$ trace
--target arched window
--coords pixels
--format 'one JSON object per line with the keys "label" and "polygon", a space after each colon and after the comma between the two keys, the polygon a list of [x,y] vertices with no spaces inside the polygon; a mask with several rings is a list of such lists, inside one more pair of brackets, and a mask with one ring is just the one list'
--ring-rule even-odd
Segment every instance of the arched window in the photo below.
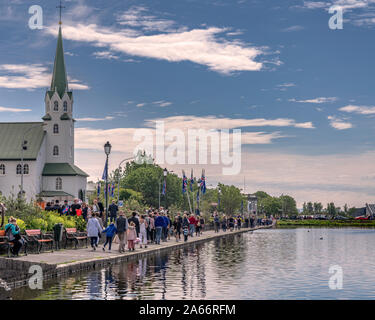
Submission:
{"label": "arched window", "polygon": [[58,156],[59,154],[59,147],[58,146],[54,146],[53,149],[53,156]]}
{"label": "arched window", "polygon": [[6,171],[5,169],[5,165],[4,164],[0,164],[0,175],[5,175]]}
{"label": "arched window", "polygon": [[67,101],[64,101],[63,106],[63,111],[66,112],[68,111],[68,106]]}
{"label": "arched window", "polygon": [[55,101],[54,104],[54,111],[58,111],[59,110],[59,106],[58,101]]}
{"label": "arched window", "polygon": [[27,164],[25,164],[23,170],[23,174],[27,174],[25,175],[29,174],[29,165]]}
{"label": "arched window", "polygon": [[59,132],[59,125],[58,124],[54,124],[53,128],[53,132],[54,134],[58,134]]}
{"label": "arched window", "polygon": [[56,177],[56,190],[62,190],[62,180],[59,176],[57,179]]}
{"label": "arched window", "polygon": [[22,168],[21,164],[18,164],[16,168],[16,174],[18,175],[22,174]]}

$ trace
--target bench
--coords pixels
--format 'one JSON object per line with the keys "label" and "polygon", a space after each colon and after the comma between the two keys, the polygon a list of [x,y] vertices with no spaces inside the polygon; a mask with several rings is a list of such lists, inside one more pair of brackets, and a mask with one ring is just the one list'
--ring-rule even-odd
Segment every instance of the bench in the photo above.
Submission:
{"label": "bench", "polygon": [[[11,253],[11,248],[14,244],[13,243],[9,241],[9,239],[6,235],[6,234],[5,230],[0,230],[0,245],[5,245],[7,248],[7,254],[9,258]],[[27,244],[24,240],[23,243],[24,246],[25,250],[24,252],[26,256],[27,254]]]}
{"label": "bench", "polygon": [[35,229],[31,230],[25,230],[26,235],[25,237],[27,242],[36,243],[37,245],[38,251],[38,255],[41,251],[42,247],[44,243],[50,243],[51,245],[51,251],[53,252],[54,241],[52,236],[50,235],[44,235],[41,231],[40,229]]}
{"label": "bench", "polygon": [[77,232],[77,229],[75,228],[65,228],[66,237],[65,246],[66,249],[67,245],[68,240],[73,241],[75,241],[75,248],[76,250],[79,243],[79,240],[85,240],[86,244],[86,249],[88,246],[88,238],[86,234],[86,233],[81,232]]}

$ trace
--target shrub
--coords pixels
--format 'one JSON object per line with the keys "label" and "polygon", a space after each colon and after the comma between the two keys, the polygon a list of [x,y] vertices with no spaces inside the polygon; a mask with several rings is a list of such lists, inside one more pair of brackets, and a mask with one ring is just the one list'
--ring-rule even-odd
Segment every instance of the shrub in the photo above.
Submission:
{"label": "shrub", "polygon": [[41,218],[32,218],[28,224],[27,223],[28,228],[33,229],[41,229],[39,230],[47,231],[48,229],[48,222],[45,220]]}

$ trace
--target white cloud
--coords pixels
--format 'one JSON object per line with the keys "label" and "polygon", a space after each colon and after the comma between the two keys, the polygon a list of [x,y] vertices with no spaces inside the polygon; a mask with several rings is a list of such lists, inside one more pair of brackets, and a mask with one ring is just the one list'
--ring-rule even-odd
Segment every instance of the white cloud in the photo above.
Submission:
{"label": "white cloud", "polygon": [[109,51],[100,51],[98,52],[94,52],[93,55],[94,56],[98,59],[115,60],[119,59],[120,58]]}
{"label": "white cloud", "polygon": [[[4,88],[13,89],[24,89],[33,90],[33,89],[49,87],[51,82],[52,72],[46,66],[39,64],[0,64],[0,87]],[[69,77],[69,86],[71,89],[82,90],[86,90],[90,88],[86,85],[82,84],[79,80],[71,79]]]}
{"label": "white cloud", "polygon": [[350,113],[354,113],[364,115],[368,115],[375,114],[375,107],[373,106],[360,106],[352,105],[349,105],[339,108],[339,110],[345,112]]}
{"label": "white cloud", "polygon": [[305,103],[321,104],[324,103],[331,103],[336,101],[339,99],[336,97],[318,97],[318,98],[303,100],[297,100],[293,98],[288,100],[292,102]]}
{"label": "white cloud", "polygon": [[152,103],[158,105],[161,107],[166,107],[172,105],[172,103],[167,101],[162,100],[160,101],[156,101]]}
{"label": "white cloud", "polygon": [[82,122],[90,122],[103,121],[112,120],[115,118],[111,116],[107,116],[103,118],[100,118],[89,117],[85,118],[80,118],[76,119],[77,121]]}
{"label": "white cloud", "polygon": [[4,107],[0,106],[0,112],[10,112],[17,113],[24,112],[28,112],[32,111],[32,109],[18,108],[14,108]]}
{"label": "white cloud", "polygon": [[146,103],[139,103],[135,106],[140,107],[142,107],[146,105]]}
{"label": "white cloud", "polygon": [[292,26],[285,28],[280,31],[284,32],[291,32],[300,31],[304,29],[304,27],[300,25],[296,25]]}
{"label": "white cloud", "polygon": [[[119,23],[131,27],[140,27],[140,31],[132,29],[120,29],[104,27],[94,23],[89,24],[65,25],[63,29],[64,38],[69,40],[90,43],[96,47],[105,48],[112,53],[121,53],[133,56],[152,58],[173,62],[188,61],[203,65],[216,72],[227,74],[238,71],[259,71],[264,67],[264,63],[255,60],[266,51],[265,47],[259,48],[242,42],[238,40],[224,40],[222,34],[228,31],[228,28],[206,27],[192,29],[180,28],[170,29],[172,24],[163,20],[147,19],[141,19],[140,15],[144,10],[138,10],[137,14],[128,13],[119,17]],[[46,32],[56,36],[56,29],[45,27]],[[160,33],[147,34],[143,31],[150,28]]]}
{"label": "white cloud", "polygon": [[351,123],[344,120],[336,117],[334,116],[329,116],[327,117],[330,121],[330,126],[338,130],[344,130],[352,128],[353,126]]}

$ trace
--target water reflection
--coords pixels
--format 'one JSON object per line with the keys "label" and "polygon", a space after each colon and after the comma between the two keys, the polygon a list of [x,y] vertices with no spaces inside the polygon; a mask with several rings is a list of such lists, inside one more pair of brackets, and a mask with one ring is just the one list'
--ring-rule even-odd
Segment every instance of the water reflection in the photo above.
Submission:
{"label": "water reflection", "polygon": [[[266,230],[215,240],[207,243],[194,245],[168,253],[160,253],[135,261],[123,263],[61,279],[44,283],[44,290],[34,291],[27,288],[18,289],[13,292],[13,299],[49,299],[333,299],[365,299],[375,299],[375,252],[373,248],[375,237],[375,230],[341,229],[286,229]],[[329,267],[335,264],[342,266],[344,273],[344,290],[332,290],[328,289]]]}

